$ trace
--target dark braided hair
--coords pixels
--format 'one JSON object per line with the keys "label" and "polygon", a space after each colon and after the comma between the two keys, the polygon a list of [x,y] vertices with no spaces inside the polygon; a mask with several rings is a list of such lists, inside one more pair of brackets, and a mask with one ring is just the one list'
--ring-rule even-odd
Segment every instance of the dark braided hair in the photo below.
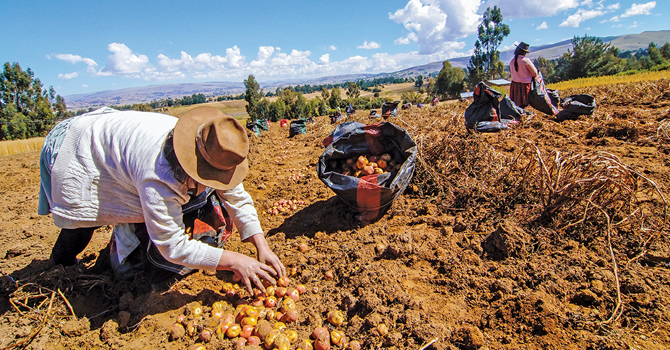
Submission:
{"label": "dark braided hair", "polygon": [[173,136],[174,130],[171,130],[168,134],[165,140],[162,151],[163,155],[166,159],[171,169],[173,175],[176,180],[181,183],[185,183],[188,178],[188,176],[180,164],[174,151]]}

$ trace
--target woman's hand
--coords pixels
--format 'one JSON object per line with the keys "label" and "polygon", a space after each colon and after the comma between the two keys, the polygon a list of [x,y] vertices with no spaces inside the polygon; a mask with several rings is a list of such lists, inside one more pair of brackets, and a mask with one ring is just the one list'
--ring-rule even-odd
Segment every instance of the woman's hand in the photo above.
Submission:
{"label": "woman's hand", "polygon": [[279,259],[269,247],[265,238],[263,234],[256,234],[246,239],[245,242],[251,242],[257,248],[257,253],[258,261],[264,264],[266,264],[272,267],[276,273],[276,276],[281,277],[286,277],[286,270],[284,266]]}
{"label": "woman's hand", "polygon": [[265,291],[265,287],[262,282],[262,279],[264,279],[274,286],[276,284],[276,280],[272,276],[277,276],[277,273],[274,268],[247,256],[239,253],[223,250],[217,269],[233,271],[235,273],[235,277],[240,279],[246,287],[248,292],[253,296],[253,288],[252,284],[256,286],[259,290]]}

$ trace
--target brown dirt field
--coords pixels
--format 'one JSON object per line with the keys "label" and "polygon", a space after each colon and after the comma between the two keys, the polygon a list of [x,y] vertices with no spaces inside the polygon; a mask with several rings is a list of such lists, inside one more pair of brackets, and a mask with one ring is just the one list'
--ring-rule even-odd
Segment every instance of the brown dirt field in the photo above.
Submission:
{"label": "brown dirt field", "polygon": [[[579,92],[595,95],[599,106],[593,116],[560,123],[539,112],[525,119],[518,128],[496,134],[469,134],[463,127],[466,103],[441,103],[435,108],[404,110],[388,121],[406,129],[418,144],[419,156],[412,183],[379,220],[363,226],[356,221],[356,214],[317,178],[316,164],[324,149],[320,142],[334,129],[328,117],[316,117],[316,124],[308,124],[306,134],[288,138],[288,130],[274,123],[260,138],[252,136],[251,171],[244,184],[253,197],[270,245],[288,268],[296,268],[289,286],[304,284],[307,290],[296,303],[298,319],[287,327],[308,340],[314,329],[321,326],[344,332],[348,340],[358,340],[364,349],[419,349],[435,340],[427,349],[666,349],[670,347],[670,240],[665,199],[670,189],[670,137],[667,131],[670,102],[668,80],[559,92],[564,97]],[[185,349],[200,343],[207,349],[235,349],[234,341],[224,336],[203,344],[196,333],[172,341],[168,334],[180,313],[205,328],[218,325],[208,314],[214,302],[225,301],[229,306],[252,300],[244,292],[233,294],[226,290],[232,274],[195,272],[180,279],[157,281],[151,275],[124,282],[112,275],[107,258],[110,227],[98,231],[81,257],[81,265],[62,269],[47,260],[58,233],[50,217],[38,217],[39,153],[34,152],[0,157],[0,272],[0,348],[51,349]],[[294,211],[279,216],[266,213],[280,199],[306,201]],[[234,237],[225,248],[254,256],[254,248]],[[330,310],[342,311],[346,322],[334,327],[325,320]],[[380,122],[361,112],[354,119],[367,124]],[[205,316],[194,315],[195,306],[203,306]],[[379,333],[379,324],[386,324],[389,333]],[[307,251],[298,250],[301,243],[307,244]]]}

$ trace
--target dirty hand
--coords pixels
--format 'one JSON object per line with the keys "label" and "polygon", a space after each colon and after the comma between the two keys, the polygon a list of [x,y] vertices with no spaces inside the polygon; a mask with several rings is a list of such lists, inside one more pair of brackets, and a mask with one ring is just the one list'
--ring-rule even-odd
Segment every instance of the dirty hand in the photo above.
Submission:
{"label": "dirty hand", "polygon": [[265,238],[263,234],[256,234],[246,239],[245,242],[249,242],[253,243],[257,250],[257,256],[259,262],[266,264],[272,267],[276,271],[276,276],[281,277],[286,277],[286,270],[284,266],[279,259],[269,247]]}
{"label": "dirty hand", "polygon": [[233,271],[236,278],[239,278],[246,287],[248,292],[253,296],[253,285],[254,285],[265,293],[265,287],[263,284],[262,279],[267,280],[270,284],[275,285],[277,281],[271,276],[278,276],[274,268],[247,256],[239,253],[224,250],[219,261],[217,269]]}

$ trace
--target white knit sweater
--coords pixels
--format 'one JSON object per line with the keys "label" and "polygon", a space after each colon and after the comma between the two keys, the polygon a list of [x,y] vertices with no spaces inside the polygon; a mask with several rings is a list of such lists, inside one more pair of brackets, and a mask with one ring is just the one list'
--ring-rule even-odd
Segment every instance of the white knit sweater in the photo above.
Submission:
{"label": "white knit sweater", "polygon": [[[62,228],[91,227],[124,223],[145,223],[150,237],[161,253],[168,261],[192,268],[212,270],[217,267],[222,250],[189,238],[185,233],[181,208],[189,199],[186,185],[176,182],[162,153],[162,146],[169,131],[174,128],[177,118],[163,114],[132,111],[80,116],[72,122],[60,149],[52,170],[51,211],[58,226],[60,217],[71,226]],[[251,198],[241,184],[231,190],[218,192],[242,239],[263,233]]]}

